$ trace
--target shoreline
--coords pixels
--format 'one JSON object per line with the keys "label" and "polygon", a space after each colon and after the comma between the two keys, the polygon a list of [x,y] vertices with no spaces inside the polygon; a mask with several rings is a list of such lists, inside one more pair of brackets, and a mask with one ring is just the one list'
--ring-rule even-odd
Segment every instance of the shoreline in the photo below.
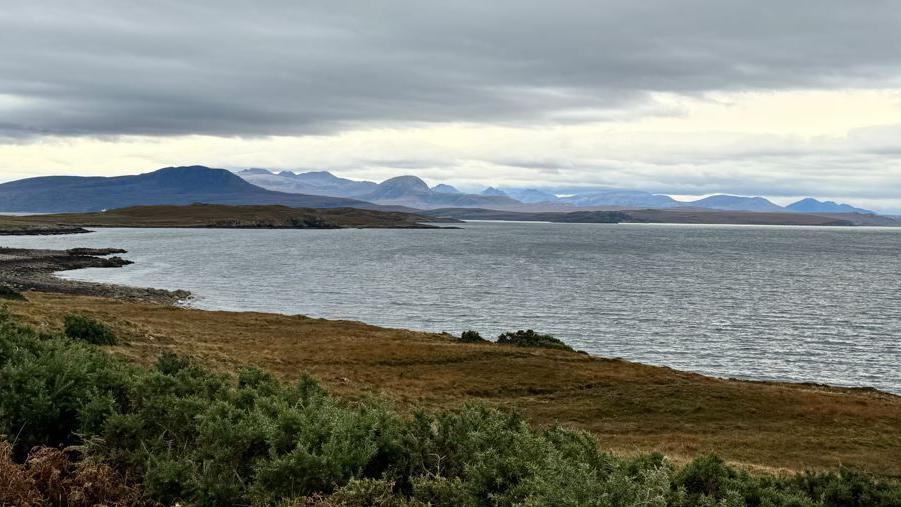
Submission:
{"label": "shoreline", "polygon": [[[84,313],[109,325],[124,342],[110,350],[139,364],[152,365],[163,351],[187,355],[225,373],[247,365],[263,368],[289,384],[305,373],[318,378],[329,391],[350,401],[381,398],[404,410],[452,408],[475,402],[522,413],[531,423],[541,426],[562,425],[591,432],[605,448],[622,455],[659,451],[678,461],[711,452],[754,469],[773,471],[833,470],[849,464],[888,476],[901,477],[901,464],[895,458],[901,451],[901,396],[875,389],[777,381],[730,379],[576,352],[486,343],[463,343],[451,335],[381,327],[353,321],[324,319],[268,313],[212,311],[177,306],[189,293],[63,280],[53,273],[88,267],[116,268],[130,264],[119,249],[32,250],[4,248],[0,250],[0,283],[24,292],[25,301],[0,301],[36,329],[53,332],[61,328],[63,316],[71,312]],[[825,451],[822,442],[832,442]]]}
{"label": "shoreline", "polygon": [[[106,298],[128,302],[150,303],[166,306],[180,306],[191,299],[192,292],[179,289],[173,290],[76,280],[60,277],[58,273],[88,268],[121,268],[135,263],[115,255],[126,254],[127,250],[116,248],[73,248],[64,250],[14,248],[0,247],[0,287],[7,287],[20,292],[32,291],[53,294]],[[575,351],[580,354],[599,359],[623,361],[653,367],[667,368],[708,378],[730,381],[787,385],[830,390],[845,390],[877,393],[901,398],[901,394],[873,387],[830,384],[813,380],[794,381],[764,378],[745,378],[737,376],[719,375],[688,370],[680,370],[664,364],[644,363],[621,358],[610,358],[590,354],[583,351]],[[224,310],[206,309],[186,307],[196,311],[240,313],[256,313],[289,317],[295,314],[269,311]],[[372,324],[360,322],[366,325],[416,333],[437,334],[449,336],[446,332],[401,328],[387,328],[378,324]],[[344,322],[349,320],[303,316],[323,320]]]}
{"label": "shoreline", "polygon": [[404,411],[452,408],[475,402],[518,412],[538,426],[562,425],[591,432],[603,447],[621,455],[659,451],[677,460],[689,460],[701,454],[716,453],[735,463],[770,471],[834,470],[848,464],[893,477],[901,477],[901,463],[895,458],[901,451],[901,397],[878,390],[785,382],[726,379],[657,366],[566,351],[486,343],[463,343],[449,335],[375,326],[355,321],[321,319],[268,313],[215,311],[104,297],[26,292],[27,301],[10,301],[5,304],[26,323],[49,333],[61,329],[63,316],[70,312],[86,314],[110,326],[123,342],[109,351],[143,365],[153,365],[163,351],[191,356],[220,372],[233,372],[244,366],[255,366],[271,372],[288,384],[307,374],[319,379],[330,392],[351,402],[381,398]]}
{"label": "shoreline", "polygon": [[88,268],[118,268],[134,263],[114,255],[128,253],[124,250],[115,248],[101,249],[89,249],[75,248],[67,250],[8,248],[0,248],[0,285],[20,292],[27,291],[36,291],[50,293],[102,297],[131,301],[154,303],[164,305],[174,305],[189,298],[191,292],[180,290],[174,291],[152,288],[140,288],[121,285],[79,281],[64,279],[55,274],[60,272]]}

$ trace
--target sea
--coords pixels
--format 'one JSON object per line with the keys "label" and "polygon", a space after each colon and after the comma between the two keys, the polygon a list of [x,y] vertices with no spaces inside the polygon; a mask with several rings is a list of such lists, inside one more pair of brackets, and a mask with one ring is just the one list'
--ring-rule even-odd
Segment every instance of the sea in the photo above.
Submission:
{"label": "sea", "polygon": [[272,312],[361,321],[378,325],[458,334],[471,328],[490,338],[508,330],[531,329],[556,336],[574,348],[599,356],[612,357],[722,377],[871,387],[901,395],[901,229],[888,228],[467,222],[458,229],[229,230],[217,229],[99,229],[90,234],[48,237],[0,237],[0,246],[47,248],[122,247],[136,264],[120,269],[87,269],[62,273],[65,278],[148,287],[189,290],[195,295],[186,305],[203,309]]}

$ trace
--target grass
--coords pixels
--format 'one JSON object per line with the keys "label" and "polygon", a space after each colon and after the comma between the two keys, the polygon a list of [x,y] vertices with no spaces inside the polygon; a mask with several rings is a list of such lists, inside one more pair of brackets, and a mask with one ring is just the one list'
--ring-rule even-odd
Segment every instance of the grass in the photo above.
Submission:
{"label": "grass", "polygon": [[162,351],[192,356],[216,370],[227,371],[250,365],[268,370],[284,381],[293,381],[303,372],[318,378],[327,390],[345,400],[362,400],[375,395],[392,401],[401,410],[457,408],[473,400],[504,409],[515,409],[529,421],[543,428],[557,423],[591,432],[605,448],[627,456],[659,451],[681,464],[701,454],[715,453],[729,461],[763,471],[838,470],[841,465],[850,465],[883,475],[901,477],[901,398],[870,390],[828,388],[824,386],[726,380],[622,361],[589,357],[564,351],[485,344],[467,344],[443,335],[381,328],[358,323],[256,313],[208,312],[85,297],[28,293],[28,302],[9,302],[12,311],[43,332],[62,329],[62,316],[73,311],[92,316],[112,328],[124,344],[107,348],[140,364],[153,365]]}
{"label": "grass", "polygon": [[196,204],[187,206],[142,206],[110,210],[103,212],[21,216],[0,216],[0,230],[50,229],[64,227],[138,227],[249,228],[330,228],[355,227],[390,228],[396,227],[409,228],[426,227],[420,223],[437,220],[435,218],[400,212],[388,212],[348,208],[326,209],[309,209],[272,205],[253,205],[239,206]]}
{"label": "grass", "polygon": [[258,505],[439,506],[588,505],[702,506],[713,505],[772,506],[891,506],[901,504],[901,484],[853,470],[780,476],[750,474],[712,455],[701,456],[680,467],[658,453],[623,458],[603,450],[589,433],[557,427],[531,427],[520,415],[471,404],[451,410],[423,411],[405,415],[378,401],[351,403],[330,395],[307,375],[286,384],[256,367],[219,374],[187,357],[164,351],[149,367],[139,367],[86,342],[24,326],[4,310],[0,312],[0,434],[13,444],[0,443],[0,503],[27,505]]}

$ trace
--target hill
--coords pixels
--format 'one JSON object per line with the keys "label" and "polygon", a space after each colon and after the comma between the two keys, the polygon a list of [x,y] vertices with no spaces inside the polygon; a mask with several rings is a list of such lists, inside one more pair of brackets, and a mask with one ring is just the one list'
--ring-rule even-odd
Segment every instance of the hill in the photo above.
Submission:
{"label": "hill", "polygon": [[695,201],[685,203],[686,206],[707,208],[723,210],[738,211],[769,212],[780,212],[785,211],[785,209],[762,197],[748,197],[728,195],[714,195]]}
{"label": "hill", "polygon": [[225,170],[198,166],[171,167],[144,174],[114,177],[40,177],[0,184],[0,211],[49,213],[58,212],[85,212],[144,205],[183,205],[195,203],[238,205],[278,205],[309,208],[331,208],[348,207],[368,209],[383,209],[374,204],[358,200],[325,196],[277,192],[258,187]]}
{"label": "hill", "polygon": [[101,212],[20,216],[0,216],[0,234],[19,234],[26,233],[41,234],[73,232],[83,232],[85,227],[196,228],[428,228],[436,227],[422,224],[427,221],[436,221],[433,217],[400,212],[393,212],[348,208],[326,208],[322,209],[296,208],[274,205],[262,206],[252,205],[232,206],[226,205],[194,204],[187,206],[145,206],[116,209]]}
{"label": "hill", "polygon": [[444,184],[439,184],[431,188],[432,192],[457,194],[462,192],[456,188],[450,185]]}
{"label": "hill", "polygon": [[274,191],[299,192],[317,195],[347,197],[383,205],[427,209],[442,207],[491,207],[502,208],[519,205],[520,202],[505,196],[488,196],[462,193],[452,186],[440,184],[431,189],[421,178],[410,175],[396,176],[380,183],[352,180],[338,177],[326,171],[319,171],[296,174],[286,171],[276,174],[266,170],[250,169],[236,173],[247,181]]}
{"label": "hill", "polygon": [[506,207],[522,204],[517,201],[505,196],[490,196],[449,192],[431,189],[422,179],[415,176],[406,175],[389,179],[379,184],[375,191],[361,195],[360,199],[385,205],[396,205],[424,209],[443,207]]}
{"label": "hill", "polygon": [[575,206],[616,206],[646,208],[666,208],[680,206],[681,204],[670,197],[665,195],[654,194],[642,191],[611,189],[610,190],[596,191],[576,194],[566,197],[560,198],[556,201]]}
{"label": "hill", "polygon": [[430,188],[422,179],[412,175],[394,177],[379,183],[341,178],[326,171],[316,171],[297,174],[289,171],[275,173],[269,170],[253,168],[240,171],[237,175],[249,182],[274,191],[352,198],[385,205],[396,205],[422,209],[450,208],[481,208],[509,211],[544,212],[573,210],[581,211],[645,209],[685,209],[774,213],[792,212],[841,214],[846,213],[876,215],[871,211],[844,204],[807,198],[785,207],[780,206],[764,198],[719,194],[692,201],[678,201],[669,196],[640,190],[602,187],[510,188],[487,187],[479,194],[467,194],[450,185],[438,184]]}
{"label": "hill", "polygon": [[873,211],[863,209],[851,206],[847,204],[842,204],[831,201],[820,201],[816,199],[808,197],[786,206],[786,209],[794,212],[821,213],[858,213],[875,215]]}

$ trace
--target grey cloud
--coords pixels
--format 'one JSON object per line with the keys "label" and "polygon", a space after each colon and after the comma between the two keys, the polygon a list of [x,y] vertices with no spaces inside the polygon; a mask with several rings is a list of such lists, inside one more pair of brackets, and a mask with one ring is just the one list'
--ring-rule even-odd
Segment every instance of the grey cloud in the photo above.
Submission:
{"label": "grey cloud", "polygon": [[671,115],[675,112],[646,108],[649,92],[701,93],[728,90],[896,86],[901,75],[901,9],[892,1],[801,0],[792,2],[700,1],[497,0],[417,1],[267,1],[123,2],[108,0],[76,2],[16,2],[0,11],[0,136],[149,134],[154,135],[202,134],[238,136],[326,133],[363,126],[408,125],[415,122],[488,121],[493,123],[566,122],[615,117],[624,111]]}

